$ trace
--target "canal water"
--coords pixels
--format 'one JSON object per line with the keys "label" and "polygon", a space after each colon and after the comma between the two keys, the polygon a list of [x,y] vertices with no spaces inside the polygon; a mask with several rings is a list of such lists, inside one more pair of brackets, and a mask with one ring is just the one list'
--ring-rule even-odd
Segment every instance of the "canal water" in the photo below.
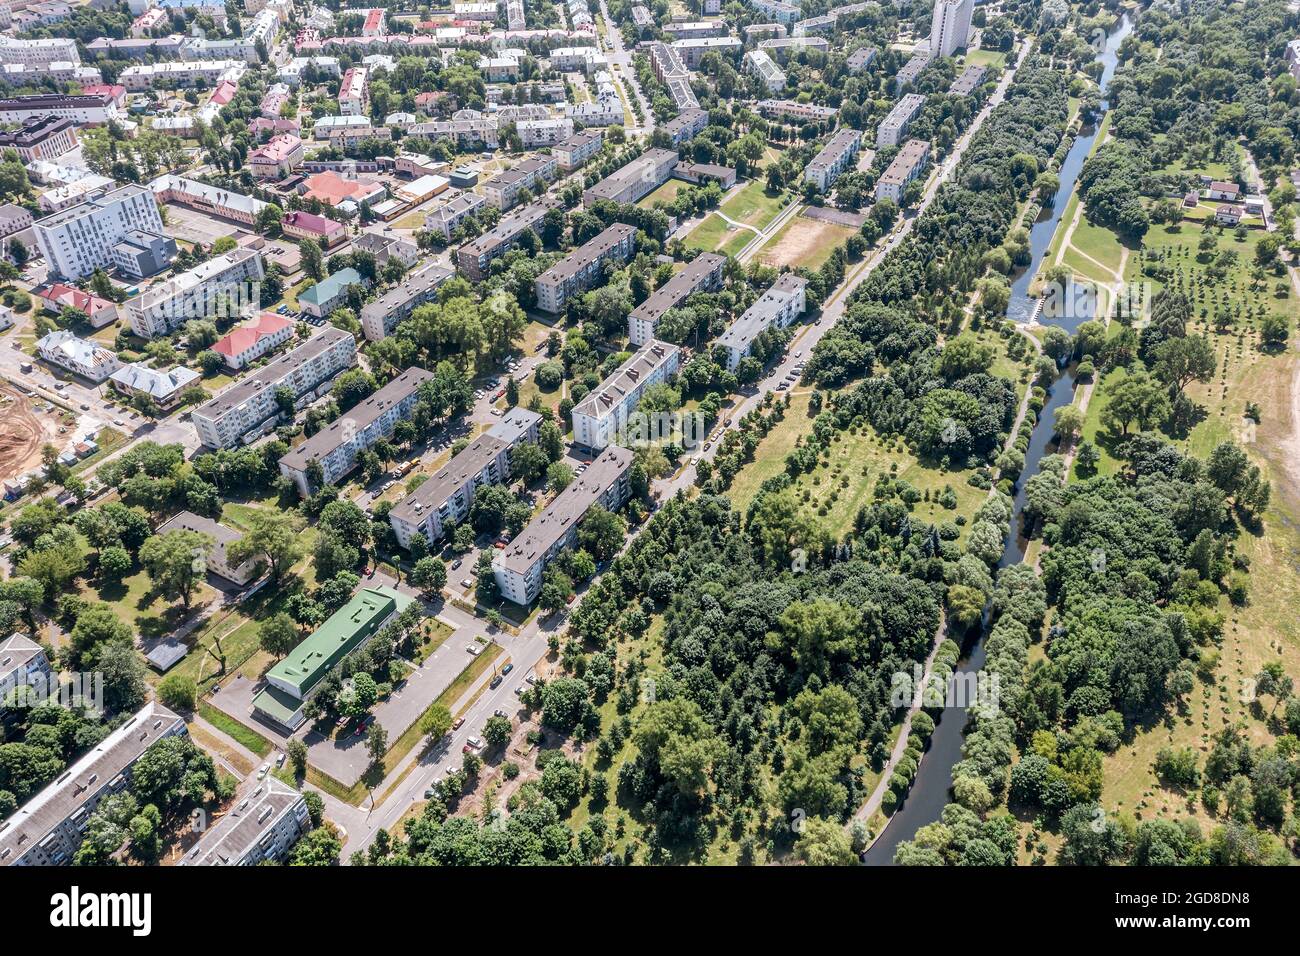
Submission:
{"label": "canal water", "polygon": [[[938,722],[909,793],[880,836],[863,857],[866,865],[891,865],[898,844],[913,839],[918,829],[938,820],[942,809],[950,800],[953,766],[960,760],[968,714],[964,708],[948,708]],[[1051,205],[1042,211],[1030,231],[1031,263],[1013,282],[1007,316],[1023,325],[1035,314],[1040,301],[1027,293],[1032,279],[1036,275],[1097,134],[1095,127],[1081,131],[1069,150],[1059,172],[1061,184]],[[1074,372],[1072,367],[1062,372],[1051,388],[1046,405],[1039,413],[1014,499],[1011,525],[998,566],[1004,567],[1022,562],[1027,544],[1023,515],[1026,499],[1025,486],[1052,444],[1054,410],[1073,401]],[[1126,15],[1106,38],[1098,57],[1104,68],[1099,80],[1103,100],[1098,125],[1108,106],[1103,98],[1116,69],[1118,48],[1133,27]],[[978,672],[985,662],[984,636],[981,632],[965,651],[953,679],[964,682],[960,686],[975,686],[962,675]],[[1073,333],[1088,316],[1076,311],[1052,322]],[[1071,295],[1068,301],[1078,303],[1087,296]]]}

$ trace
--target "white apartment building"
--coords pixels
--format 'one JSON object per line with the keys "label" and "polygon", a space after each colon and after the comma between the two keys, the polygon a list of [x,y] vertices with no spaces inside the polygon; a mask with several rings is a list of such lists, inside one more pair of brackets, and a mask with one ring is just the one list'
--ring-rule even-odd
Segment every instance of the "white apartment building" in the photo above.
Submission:
{"label": "white apartment building", "polygon": [[184,719],[152,700],[0,824],[0,866],[56,866],[69,864],[80,846],[87,823],[102,799],[128,787],[132,767],[153,744],[166,737],[187,734]]}
{"label": "white apartment building", "polygon": [[787,3],[780,0],[748,0],[748,5],[767,20],[788,26],[800,19],[801,14],[800,7],[796,4]]}
{"label": "white apartment building", "polygon": [[573,120],[566,116],[541,120],[521,120],[516,123],[516,130],[524,147],[529,149],[547,146],[554,146],[570,138],[573,134]]}
{"label": "white apartment building", "polygon": [[274,394],[282,386],[292,391],[298,407],[313,401],[328,389],[337,375],[353,365],[356,359],[356,341],[349,332],[330,326],[313,336],[308,341],[237,382],[194,411],[192,420],[201,443],[211,449],[231,448],[262,435],[279,420],[282,413]]}
{"label": "white apartment building", "polygon": [[434,300],[439,287],[454,275],[453,271],[435,263],[430,263],[405,275],[401,282],[361,308],[360,320],[364,335],[370,341],[377,341],[391,334],[399,323],[407,319],[416,308]]}
{"label": "white apartment building", "polygon": [[190,61],[167,62],[129,66],[121,72],[118,82],[129,92],[138,92],[150,90],[159,82],[180,87],[201,86],[215,86],[223,74],[242,65],[242,61],[232,60],[194,60]]}
{"label": "white apartment building", "polygon": [[33,225],[38,246],[49,267],[51,275],[67,279],[78,279],[89,275],[97,268],[110,268],[113,263],[112,249],[129,233],[137,231],[158,235],[165,231],[154,195],[149,189],[133,184],[116,189],[104,195],[38,221]]}
{"label": "white apartment building", "polygon": [[368,72],[365,67],[353,67],[343,76],[338,97],[340,114],[346,116],[363,116],[367,114],[369,101]]}
{"label": "white apartment building", "polygon": [[544,272],[535,281],[537,308],[548,313],[560,313],[572,296],[589,288],[602,276],[604,263],[611,258],[623,263],[634,253],[636,229],[623,223],[615,223]]}
{"label": "white apartment building", "polygon": [[433,379],[433,374],[424,369],[413,367],[402,373],[365,400],[281,458],[279,465],[281,474],[293,481],[303,497],[309,497],[317,490],[308,476],[314,462],[319,464],[324,484],[334,484],[355,467],[357,455],[381,439],[390,437],[397,422],[407,417],[418,400],[420,384]]}
{"label": "white apartment building", "polygon": [[281,862],[301,836],[311,828],[310,815],[303,795],[271,774],[260,780],[250,778],[242,792],[236,794],[234,805],[225,814],[214,821],[177,865],[186,866],[255,866],[267,861]]}
{"label": "white apartment building", "polygon": [[19,64],[26,66],[43,66],[55,62],[81,63],[75,40],[70,38],[53,38],[24,40],[5,36],[0,38],[0,65]]}
{"label": "white apartment building", "polygon": [[502,418],[479,436],[390,511],[389,520],[399,544],[408,550],[415,535],[422,535],[430,545],[441,539],[450,525],[457,525],[467,520],[477,487],[505,483],[513,474],[509,455],[520,443],[537,441],[542,416],[525,408],[515,407],[506,412]]}
{"label": "white apartment building", "polygon": [[592,187],[583,191],[583,205],[590,206],[598,200],[605,199],[618,203],[634,203],[667,181],[679,159],[677,151],[654,148],[647,150],[638,157],[615,171]]}
{"label": "white apartment building", "polygon": [[41,93],[0,99],[0,124],[23,124],[32,119],[52,117],[66,118],[83,125],[103,125],[113,120],[119,120],[124,117],[112,93],[71,95]]}
{"label": "white apartment building", "polygon": [[932,15],[932,26],[929,41],[930,55],[935,58],[952,56],[956,51],[967,47],[974,4],[974,0],[937,0]]}
{"label": "white apartment building", "polygon": [[513,168],[505,170],[482,184],[483,192],[489,204],[506,212],[516,204],[525,190],[534,195],[544,191],[548,183],[559,174],[559,166],[555,157],[539,155],[523,160]]}
{"label": "white apartment building", "polygon": [[744,64],[748,72],[758,78],[770,94],[775,95],[784,90],[788,82],[787,76],[773,60],[766,50],[759,49],[748,51],[744,57]]}
{"label": "white apartment building", "polygon": [[463,192],[427,213],[425,220],[425,228],[443,236],[444,240],[450,242],[454,232],[465,220],[474,215],[488,203],[481,195],[470,192]]}
{"label": "white apartment building", "polygon": [[578,526],[585,515],[597,504],[610,511],[615,510],[628,500],[630,493],[628,476],[633,460],[633,452],[617,446],[608,446],[589,466],[585,473],[577,477],[496,556],[493,562],[494,577],[503,596],[521,606],[530,605],[540,593],[544,568],[555,556],[576,543]]}
{"label": "white apartment building", "polygon": [[37,342],[38,355],[45,360],[98,384],[104,381],[122,366],[115,353],[96,342],[79,338],[67,330],[57,330],[47,334]]}
{"label": "white apartment building", "polygon": [[925,168],[929,161],[930,142],[911,138],[907,141],[878,181],[875,192],[877,200],[887,198],[899,203],[906,188]]}
{"label": "white apartment building", "polygon": [[49,660],[41,646],[22,634],[16,633],[0,642],[0,702],[7,700],[11,692],[22,685],[32,687],[34,692],[48,692],[51,688],[51,677],[53,673]]}
{"label": "white apartment building", "polygon": [[791,273],[785,273],[731,325],[718,340],[718,344],[727,349],[727,370],[734,372],[742,359],[748,354],[754,342],[761,333],[773,327],[785,328],[806,310],[806,280]]}
{"label": "white apartment building", "polygon": [[682,303],[690,295],[699,291],[720,289],[726,258],[715,253],[701,253],[666,283],[654,292],[639,306],[630,312],[628,317],[630,341],[635,345],[642,346],[654,339],[658,322],[666,312]]}
{"label": "white apartment building", "polygon": [[233,310],[242,312],[257,306],[256,285],[266,274],[259,250],[239,248],[209,260],[190,270],[161,283],[153,285],[128,303],[127,308],[133,332],[143,338],[148,339],[170,333],[192,318],[210,318]]}
{"label": "white apartment building", "polygon": [[813,183],[821,192],[826,192],[840,175],[851,166],[859,152],[862,136],[858,129],[844,128],[836,132],[805,169],[805,181]]}
{"label": "white apartment building", "polygon": [[743,49],[743,42],[738,38],[726,36],[711,36],[707,37],[696,37],[678,40],[672,43],[672,47],[676,50],[688,69],[698,69],[705,56],[711,52],[717,52],[725,58]]}
{"label": "white apartment building", "polygon": [[603,146],[603,130],[586,130],[576,134],[555,146],[552,153],[556,158],[562,171],[569,172],[584,164],[587,160],[600,152]]}
{"label": "white apartment building", "polygon": [[923,94],[909,93],[899,99],[877,128],[876,145],[880,148],[898,145],[911,122],[924,106],[926,98]]}
{"label": "white apartment building", "polygon": [[650,339],[606,379],[573,408],[572,417],[575,442],[594,450],[603,449],[617,440],[647,388],[667,380],[676,373],[680,365],[681,351],[677,346]]}

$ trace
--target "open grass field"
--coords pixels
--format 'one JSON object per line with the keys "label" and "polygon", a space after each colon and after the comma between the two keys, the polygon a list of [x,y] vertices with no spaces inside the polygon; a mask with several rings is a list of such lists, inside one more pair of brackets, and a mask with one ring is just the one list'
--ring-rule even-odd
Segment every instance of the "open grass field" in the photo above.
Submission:
{"label": "open grass field", "polygon": [[1007,54],[1000,51],[979,49],[968,52],[964,58],[964,65],[981,65],[991,67],[1001,68],[1005,66],[1007,61]]}
{"label": "open grass field", "polygon": [[[856,432],[838,433],[827,455],[813,473],[801,475],[795,484],[807,507],[833,536],[840,537],[850,531],[859,508],[870,503],[877,479],[888,474],[904,479],[932,499],[949,486],[957,497],[957,509],[947,510],[934,500],[917,502],[912,512],[923,521],[939,523],[953,520],[959,514],[971,515],[988,494],[967,484],[968,471],[943,471],[923,464],[906,450],[901,441],[884,440],[865,425]],[[763,439],[752,462],[740,471],[727,494],[736,508],[744,513],[766,479],[784,472],[784,461],[798,437],[807,433],[812,423],[808,415],[810,393],[804,391],[794,394],[786,417]]]}
{"label": "open grass field", "polygon": [[[1183,707],[1157,723],[1142,727],[1104,762],[1104,806],[1142,820],[1157,815],[1192,815],[1207,829],[1218,823],[1200,804],[1159,783],[1151,765],[1162,747],[1193,747],[1203,760],[1216,734],[1226,726],[1240,725],[1258,746],[1269,739],[1266,710],[1243,699],[1242,688],[1268,660],[1281,660],[1289,674],[1300,679],[1300,628],[1293,611],[1300,594],[1296,557],[1300,552],[1300,487],[1293,474],[1297,426],[1291,400],[1300,360],[1293,350],[1271,355],[1260,348],[1258,322],[1268,313],[1286,316],[1295,330],[1300,304],[1289,277],[1254,273],[1255,248],[1264,232],[1252,229],[1241,239],[1231,230],[1210,229],[1216,240],[1214,251],[1202,255],[1197,247],[1204,233],[1201,226],[1186,222],[1180,226],[1155,226],[1145,235],[1141,250],[1128,255],[1124,280],[1143,283],[1148,301],[1166,286],[1180,286],[1193,301],[1194,317],[1189,331],[1207,335],[1215,347],[1218,368],[1211,381],[1191,383],[1186,394],[1205,411],[1187,435],[1174,439],[1179,448],[1204,459],[1220,441],[1237,440],[1268,473],[1275,490],[1261,530],[1243,528],[1235,542],[1236,552],[1249,562],[1250,597],[1247,606],[1237,609],[1222,597],[1219,609],[1225,620],[1219,663],[1211,678],[1200,680]],[[1120,368],[1108,373],[1093,391],[1082,436],[1102,452],[1098,473],[1111,474],[1121,466],[1113,454],[1117,439],[1101,425],[1112,389],[1131,372]],[[1082,240],[1093,257],[1106,261],[1106,230],[1089,228]],[[1261,419],[1258,427],[1243,416],[1247,402],[1259,403]],[[1232,320],[1222,332],[1215,328],[1220,313]],[[1118,237],[1110,236],[1112,249],[1119,250]],[[1108,333],[1116,334],[1121,327],[1113,321]],[[1218,258],[1221,275],[1209,267]]]}
{"label": "open grass field", "polygon": [[772,266],[804,267],[815,270],[827,260],[834,249],[842,245],[854,231],[848,227],[828,222],[810,219],[796,215],[787,223],[758,251],[757,258],[765,264]]}
{"label": "open grass field", "polygon": [[715,252],[726,255],[735,256],[747,245],[756,238],[756,234],[749,230],[732,226],[716,214],[712,213],[685,238],[686,246],[709,252]]}
{"label": "open grass field", "polygon": [[771,222],[792,197],[786,192],[773,195],[769,194],[765,180],[755,179],[746,184],[734,195],[721,204],[721,210],[732,220],[763,229]]}
{"label": "open grass field", "polygon": [[670,203],[682,189],[686,188],[689,184],[682,180],[674,179],[669,179],[657,188],[637,202],[637,206],[646,209],[652,209],[656,204],[661,202],[665,204]]}

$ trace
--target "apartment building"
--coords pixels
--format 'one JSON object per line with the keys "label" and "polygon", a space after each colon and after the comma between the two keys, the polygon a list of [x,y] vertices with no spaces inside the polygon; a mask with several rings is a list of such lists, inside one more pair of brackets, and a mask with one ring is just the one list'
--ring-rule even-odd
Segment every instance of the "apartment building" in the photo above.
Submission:
{"label": "apartment building", "polygon": [[800,6],[794,4],[786,3],[779,0],[748,0],[748,5],[761,16],[773,22],[788,26],[794,24],[801,16]]}
{"label": "apartment building", "polygon": [[643,45],[655,75],[667,88],[670,96],[678,110],[699,109],[699,103],[690,86],[690,73],[676,50],[661,41],[653,41]]}
{"label": "apartment building", "polygon": [[836,27],[837,17],[829,15],[824,15],[801,20],[795,23],[792,28],[793,35],[797,37],[806,37],[821,33],[831,33]]}
{"label": "apartment building", "polygon": [[282,231],[285,237],[296,240],[309,239],[317,242],[326,250],[346,240],[348,234],[346,224],[341,222],[301,210],[285,213],[281,220]]}
{"label": "apartment building", "polygon": [[708,124],[708,114],[703,109],[689,109],[683,111],[659,128],[667,135],[673,147],[678,147],[683,143],[692,139],[702,131]]}
{"label": "apartment building", "polygon": [[953,82],[947,91],[949,95],[969,96],[983,83],[987,74],[986,66],[972,64],[966,67],[963,71]]}
{"label": "apartment building", "polygon": [[634,253],[636,230],[631,226],[616,222],[547,270],[535,280],[536,305],[540,310],[551,313],[561,313],[570,298],[594,285],[603,276],[603,264],[609,260],[624,262]]}
{"label": "apartment building", "polygon": [[785,63],[791,55],[806,50],[814,50],[825,53],[829,51],[829,42],[823,38],[817,37],[793,36],[795,37],[776,37],[761,41],[758,45],[758,49],[762,50],[779,63]]}
{"label": "apartment building", "polygon": [[153,744],[167,737],[187,734],[183,718],[152,700],[0,824],[0,866],[57,866],[70,864],[80,846],[87,823],[103,798],[126,789],[130,782],[132,767]]}
{"label": "apartment building", "polygon": [[129,92],[144,92],[161,83],[167,87],[214,87],[227,71],[241,67],[243,61],[235,60],[206,59],[202,60],[157,63],[128,66],[121,73],[118,81]]}
{"label": "apartment building", "polygon": [[573,120],[567,116],[554,118],[531,120],[521,120],[516,122],[516,131],[520,138],[523,146],[528,149],[556,146],[571,137],[574,129]]}
{"label": "apartment building", "polygon": [[142,338],[148,339],[174,331],[191,318],[208,318],[228,313],[230,309],[241,310],[257,303],[256,285],[266,274],[260,251],[248,248],[239,248],[209,260],[184,273],[150,287],[127,304],[132,330]]}
{"label": "apartment building", "polygon": [[54,38],[26,40],[5,36],[0,38],[0,65],[19,64],[26,66],[40,66],[55,62],[71,62],[77,65],[81,62],[75,39],[67,38]]}
{"label": "apartment building", "polygon": [[769,119],[777,119],[796,123],[825,122],[833,120],[837,114],[836,109],[809,103],[802,103],[791,100],[765,99],[758,102],[757,106],[761,115]]}
{"label": "apartment building", "polygon": [[929,161],[930,143],[922,140],[912,139],[907,141],[878,181],[875,192],[876,200],[887,198],[899,203],[906,188],[925,168]]}
{"label": "apartment building", "polygon": [[157,534],[180,530],[192,532],[205,536],[211,543],[204,556],[206,570],[238,585],[245,585],[256,576],[259,561],[255,558],[250,558],[235,566],[228,554],[228,548],[242,539],[242,534],[209,518],[186,511],[181,511],[158,528]]}
{"label": "apartment building", "polygon": [[924,70],[932,61],[933,57],[926,48],[921,47],[894,76],[894,92],[900,92],[916,81]]}
{"label": "apartment building", "polygon": [[123,118],[115,98],[110,93],[98,94],[67,95],[59,94],[36,94],[0,99],[0,124],[22,124],[32,120],[50,117],[69,119],[80,125],[100,125]]}
{"label": "apartment building", "polygon": [[356,359],[356,340],[347,332],[329,325],[301,345],[237,382],[194,411],[191,418],[201,443],[207,448],[216,449],[236,447],[250,435],[250,440],[263,434],[280,418],[282,411],[274,395],[282,386],[293,392],[299,408],[324,393],[338,374],[353,365]]}
{"label": "apartment building", "polygon": [[392,334],[398,324],[408,318],[416,308],[434,300],[440,286],[454,275],[453,271],[437,264],[430,264],[405,275],[401,282],[361,308],[360,319],[363,331],[368,341],[377,341]]}
{"label": "apartment building", "polygon": [[281,474],[293,481],[303,497],[308,497],[320,488],[313,486],[308,474],[313,462],[319,464],[324,484],[334,484],[355,467],[357,455],[381,440],[391,436],[397,421],[408,417],[419,397],[419,385],[434,378],[431,372],[414,366],[405,371],[342,416],[281,458],[279,465]]}
{"label": "apartment building", "polygon": [[726,36],[709,36],[677,40],[672,45],[689,69],[697,69],[706,55],[711,52],[716,52],[725,57],[733,55],[743,48],[743,42],[738,38]]}
{"label": "apartment building", "polygon": [[898,145],[911,122],[925,104],[926,98],[923,94],[909,93],[898,100],[877,128],[876,145],[880,148]]}
{"label": "apartment building", "polygon": [[666,182],[679,159],[676,150],[652,148],[614,172],[592,187],[583,191],[583,205],[588,206],[599,200],[604,199],[619,203],[634,203]]}
{"label": "apartment building", "polygon": [[314,632],[266,672],[266,686],[252,701],[254,715],[279,727],[294,731],[305,721],[304,705],[317,691],[325,677],[349,655],[363,646],[413,600],[388,587],[372,586],[359,589],[350,600]]}
{"label": "apartment building", "polygon": [[877,51],[875,47],[860,47],[849,55],[846,61],[846,68],[850,74],[858,74],[870,67],[877,57]]}
{"label": "apartment building", "polygon": [[726,257],[713,253],[701,253],[661,287],[653,292],[645,301],[630,312],[628,318],[630,340],[634,345],[642,346],[654,339],[658,322],[667,311],[681,304],[688,296],[701,291],[714,291],[721,288]]}
{"label": "apartment building", "polygon": [[459,271],[473,281],[481,281],[486,278],[492,261],[514,248],[525,231],[538,232],[546,213],[553,208],[558,208],[558,204],[552,197],[546,197],[541,200],[512,211],[501,218],[497,225],[457,250],[456,261]]}
{"label": "apartment building", "polygon": [[718,340],[718,344],[727,349],[727,370],[734,372],[742,359],[747,356],[754,342],[761,333],[771,328],[786,328],[806,310],[806,280],[791,273],[785,273],[736,320],[732,323]]}
{"label": "apartment building", "polygon": [[49,659],[40,645],[23,635],[16,633],[0,642],[0,702],[6,701],[14,690],[21,686],[30,687],[43,698],[51,688],[53,672]]}
{"label": "apartment building", "polygon": [[488,204],[482,196],[469,192],[462,192],[426,214],[424,225],[426,229],[440,234],[447,242],[451,242],[454,231],[464,222]]}
{"label": "apartment building", "polygon": [[296,134],[284,133],[273,137],[265,144],[250,151],[247,158],[248,165],[254,177],[260,179],[278,179],[288,175],[302,163],[305,154],[302,140]]}
{"label": "apartment building", "polygon": [[268,204],[262,201],[242,194],[171,174],[166,174],[152,181],[150,187],[159,202],[173,202],[188,206],[208,214],[232,220],[250,226],[254,225],[257,216]]}
{"label": "apartment building", "polygon": [[555,146],[552,152],[563,172],[570,172],[581,166],[602,150],[605,135],[601,129],[578,132]]}
{"label": "apartment building", "polygon": [[111,249],[112,262],[122,275],[129,278],[138,279],[153,276],[169,266],[177,255],[177,247],[173,237],[131,229]]}
{"label": "apartment building", "polygon": [[721,37],[727,35],[727,24],[721,20],[713,21],[686,21],[666,24],[663,28],[663,32],[673,41],[693,39]]}
{"label": "apartment building", "polygon": [[536,194],[545,190],[547,184],[559,174],[559,166],[556,157],[539,155],[525,159],[512,168],[504,171],[483,183],[483,192],[489,204],[505,212],[513,207],[525,191],[531,194]]}
{"label": "apartment building", "polygon": [[572,409],[574,441],[593,450],[600,450],[617,441],[648,387],[666,381],[678,372],[682,351],[676,346],[652,339],[643,345]]}
{"label": "apartment building", "polygon": [[827,192],[838,177],[846,170],[850,168],[859,152],[862,136],[859,130],[848,128],[843,128],[836,132],[805,169],[805,181],[814,184],[820,192]]}
{"label": "apartment building", "polygon": [[181,866],[253,866],[268,862],[282,862],[294,844],[311,828],[310,815],[303,795],[273,775],[268,775],[262,779],[249,778],[242,791],[236,794],[232,808],[215,820],[177,864]]}
{"label": "apartment building", "polygon": [[342,78],[338,99],[340,114],[346,116],[363,116],[368,113],[369,101],[369,91],[368,72],[365,67],[353,67],[346,72]]}
{"label": "apartment building", "polygon": [[199,382],[200,374],[195,370],[179,365],[167,370],[153,369],[141,363],[127,363],[114,372],[108,380],[111,387],[129,400],[141,396],[145,397],[161,410],[169,410],[178,403],[185,390]]}
{"label": "apartment building", "polygon": [[389,513],[389,520],[399,544],[408,550],[415,535],[423,535],[429,545],[441,540],[449,526],[458,525],[468,519],[477,487],[508,482],[513,473],[510,458],[513,449],[523,442],[537,442],[542,416],[525,408],[516,407],[507,411],[502,418],[475,439],[425,482],[395,506]]}
{"label": "apartment building", "polygon": [[113,264],[112,248],[128,234],[135,231],[160,236],[164,228],[154,195],[147,189],[134,184],[121,187],[96,198],[38,221],[33,226],[37,243],[53,277],[77,279],[90,275],[96,268],[110,268]]}
{"label": "apartment building", "polygon": [[34,118],[25,123],[21,129],[14,131],[0,131],[0,151],[13,149],[24,163],[45,160],[54,160],[78,146],[75,123],[67,118],[48,116],[43,118]]}
{"label": "apartment building", "polygon": [[496,556],[493,562],[494,577],[503,596],[519,605],[528,606],[540,595],[544,568],[556,555],[576,544],[578,527],[587,513],[597,504],[612,512],[623,505],[630,496],[628,475],[633,461],[633,452],[617,446],[608,446],[589,466],[585,473],[577,477]]}
{"label": "apartment building", "polygon": [[552,49],[547,55],[551,69],[557,72],[580,72],[588,74],[606,66],[606,59],[595,46],[581,46],[579,47],[566,47]]}
{"label": "apartment building", "polygon": [[299,293],[299,306],[304,313],[319,318],[327,318],[333,311],[346,303],[348,288],[353,285],[369,285],[357,270],[351,267],[345,267],[321,280]]}
{"label": "apartment building", "polygon": [[453,141],[461,151],[481,147],[496,149],[499,145],[498,120],[493,117],[473,117],[414,124],[409,131],[409,135],[425,136],[433,140],[444,137]]}
{"label": "apartment building", "polygon": [[122,364],[114,352],[94,341],[79,338],[70,331],[61,329],[46,334],[37,343],[38,354],[43,359],[97,384],[102,382],[119,369]]}
{"label": "apartment building", "polygon": [[931,56],[936,58],[952,56],[956,51],[964,48],[968,45],[970,28],[974,4],[974,0],[937,0],[932,15],[932,26],[929,42]]}
{"label": "apartment building", "polygon": [[283,316],[270,312],[262,312],[254,319],[236,328],[221,338],[212,346],[212,350],[221,355],[226,366],[233,370],[238,370],[274,351],[293,337],[295,324]]}
{"label": "apartment building", "polygon": [[749,50],[744,57],[744,65],[747,72],[758,78],[768,92],[774,95],[784,90],[788,81],[787,77],[765,49]]}

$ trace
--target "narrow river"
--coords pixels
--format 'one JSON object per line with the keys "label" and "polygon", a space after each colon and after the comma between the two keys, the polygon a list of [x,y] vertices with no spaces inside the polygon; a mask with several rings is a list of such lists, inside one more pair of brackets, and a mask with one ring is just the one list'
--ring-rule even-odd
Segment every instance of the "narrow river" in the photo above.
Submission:
{"label": "narrow river", "polygon": [[[938,820],[943,807],[949,802],[953,767],[960,759],[968,715],[963,707],[947,709],[939,720],[912,787],[902,805],[889,820],[885,830],[863,857],[866,865],[891,865],[898,844],[913,839],[918,829]],[[1073,143],[1060,169],[1060,186],[1051,205],[1043,209],[1030,231],[1031,263],[1013,282],[1007,316],[1024,325],[1034,314],[1039,301],[1027,291],[1038,271],[1096,136],[1096,126],[1083,131]],[[1039,414],[1026,455],[1026,463],[1015,494],[1011,524],[998,567],[1021,563],[1027,543],[1023,521],[1026,483],[1036,472],[1054,437],[1052,423],[1056,409],[1073,401],[1074,375],[1072,367],[1063,372],[1051,388],[1047,404]],[[1108,36],[1098,58],[1104,66],[1099,82],[1103,98],[1116,68],[1118,47],[1133,28],[1126,15]],[[985,660],[982,631],[965,650],[953,680],[965,680],[964,675],[979,671]],[[1076,314],[1057,323],[1072,333],[1087,316]],[[1098,126],[1108,106],[1103,100]],[[1069,301],[1080,302],[1079,296],[1071,296]]]}

